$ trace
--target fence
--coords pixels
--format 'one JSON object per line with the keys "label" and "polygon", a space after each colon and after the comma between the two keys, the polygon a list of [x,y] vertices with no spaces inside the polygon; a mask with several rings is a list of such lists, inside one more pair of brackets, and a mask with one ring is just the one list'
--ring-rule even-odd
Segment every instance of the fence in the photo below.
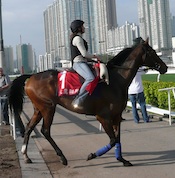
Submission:
{"label": "fence", "polygon": [[[170,92],[172,91],[174,97],[175,99],[175,87],[170,87],[172,88],[165,88],[157,90],[159,91],[167,91],[168,95],[168,110],[159,108],[157,107],[152,106],[148,104],[146,104],[146,108],[148,112],[163,116],[169,115],[168,116],[169,119],[168,120],[170,126],[172,123],[172,117],[175,117],[175,112],[171,111],[171,103]],[[132,105],[130,101],[128,101],[127,104],[128,107],[132,107]],[[140,106],[137,102],[137,106],[136,104],[137,109],[140,109]]]}
{"label": "fence", "polygon": [[[169,117],[168,122],[169,120],[169,125],[172,125],[172,117],[175,117],[175,112],[172,112],[171,109],[171,103],[170,92],[172,91],[174,98],[175,100],[175,87],[170,87],[172,88],[167,88],[159,89],[159,91],[167,91],[168,95],[168,110],[162,109],[152,106],[148,104],[146,104],[146,108],[148,112],[164,116],[164,115],[168,115]],[[128,107],[132,107],[132,105],[130,101],[127,101],[127,105]],[[100,123],[99,128],[100,132],[102,130],[102,126]],[[140,106],[137,102],[136,108],[137,106],[137,109],[140,109]]]}
{"label": "fence", "polygon": [[[171,107],[170,92],[172,91],[175,99],[175,87],[170,87],[172,88],[167,88],[159,89],[159,91],[167,91],[168,93],[168,102],[169,110],[166,110],[150,106],[151,105],[147,105],[147,111],[150,112],[157,114],[162,115],[168,114],[169,116],[169,125],[173,124],[172,123],[172,116],[175,116],[175,112],[173,112],[171,111]],[[12,138],[16,139],[16,132],[14,116],[10,109],[8,107],[9,115],[10,130],[10,134],[14,137]],[[7,99],[7,97],[5,96],[1,97],[0,98],[0,112],[1,110],[0,119],[0,125],[2,125],[2,119],[3,115],[2,117],[1,101],[3,99]],[[128,101],[127,104],[127,106],[132,107],[130,101]],[[102,130],[102,126],[100,123],[99,128],[99,130]],[[137,108],[139,108],[139,105],[137,105]],[[1,128],[0,131],[1,133]]]}
{"label": "fence", "polygon": [[175,100],[175,87],[170,87],[172,88],[167,88],[159,89],[159,91],[167,91],[168,95],[168,109],[169,121],[169,125],[173,124],[172,123],[172,116],[175,116],[175,112],[172,112],[171,109],[171,101],[170,94],[171,90],[172,92]]}

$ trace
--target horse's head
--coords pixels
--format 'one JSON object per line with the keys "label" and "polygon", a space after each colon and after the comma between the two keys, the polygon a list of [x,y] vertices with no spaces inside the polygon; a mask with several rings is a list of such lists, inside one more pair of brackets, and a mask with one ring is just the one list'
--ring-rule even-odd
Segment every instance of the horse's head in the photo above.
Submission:
{"label": "horse's head", "polygon": [[143,60],[143,64],[141,64],[150,67],[148,68],[154,69],[160,72],[160,74],[163,74],[167,72],[167,68],[168,68],[166,65],[159,57],[153,49],[149,44],[148,42],[149,38],[147,38],[147,39],[144,43],[140,44],[143,46],[143,49],[145,53],[142,58]]}

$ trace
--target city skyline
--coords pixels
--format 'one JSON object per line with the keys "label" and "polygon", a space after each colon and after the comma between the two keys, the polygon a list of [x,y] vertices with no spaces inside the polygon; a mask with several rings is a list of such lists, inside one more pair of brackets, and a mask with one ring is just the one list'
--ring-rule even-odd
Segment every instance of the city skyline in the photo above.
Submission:
{"label": "city skyline", "polygon": [[[14,0],[12,3],[11,0],[2,0],[2,11],[3,29],[4,45],[7,46],[11,45],[14,49],[18,43],[19,45],[20,43],[20,37],[21,35],[22,43],[30,43],[35,51],[36,51],[37,57],[39,54],[43,54],[45,53],[44,30],[44,20],[43,13],[44,11],[48,6],[54,2],[54,0],[46,0],[41,2],[37,2],[33,0],[26,0],[25,2],[22,0]],[[133,0],[132,2],[128,0],[118,0],[116,1],[117,11],[117,21],[119,26],[124,25],[125,21],[134,22],[138,25],[138,19],[137,0]],[[170,8],[171,12],[175,17],[175,9],[172,8],[172,4],[174,4],[175,0],[170,0]],[[130,8],[127,7],[129,6]]]}

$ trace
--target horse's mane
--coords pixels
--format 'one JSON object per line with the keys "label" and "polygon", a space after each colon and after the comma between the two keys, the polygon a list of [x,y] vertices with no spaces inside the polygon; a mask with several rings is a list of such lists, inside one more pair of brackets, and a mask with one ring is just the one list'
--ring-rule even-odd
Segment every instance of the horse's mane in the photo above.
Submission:
{"label": "horse's mane", "polygon": [[134,49],[135,48],[126,48],[120,52],[107,63],[107,66],[110,67],[115,66],[113,65],[121,66],[123,63]]}

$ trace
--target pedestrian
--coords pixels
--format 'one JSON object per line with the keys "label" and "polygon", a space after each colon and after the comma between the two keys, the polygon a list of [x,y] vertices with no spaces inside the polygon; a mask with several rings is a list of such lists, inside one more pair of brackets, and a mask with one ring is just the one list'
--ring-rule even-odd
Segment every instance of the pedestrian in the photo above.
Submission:
{"label": "pedestrian", "polygon": [[129,98],[131,102],[132,106],[132,112],[134,119],[135,123],[139,123],[140,119],[137,109],[136,105],[139,103],[142,114],[143,119],[145,123],[146,123],[150,122],[148,114],[147,115],[146,104],[145,99],[143,86],[142,82],[142,78],[141,76],[146,73],[147,69],[144,67],[140,67],[137,72],[136,75],[132,81],[129,87],[128,92]]}
{"label": "pedestrian", "polygon": [[89,93],[86,89],[86,88],[95,78],[94,74],[92,72],[87,63],[89,61],[96,61],[100,59],[95,55],[89,53],[88,50],[88,45],[86,41],[82,36],[85,31],[84,22],[81,20],[75,20],[71,23],[70,28],[72,32],[72,33],[70,37],[71,58],[72,59],[73,67],[74,70],[86,80],[84,82],[80,89],[79,93],[73,101],[72,103],[74,107],[75,108],[82,109],[82,105],[85,99]]}
{"label": "pedestrian", "polygon": [[132,48],[135,48],[136,47],[140,44],[146,42],[141,38],[143,37],[138,37],[134,39],[133,42]]}
{"label": "pedestrian", "polygon": [[[4,68],[0,68],[0,97],[7,97],[7,93],[10,85],[10,80],[8,76],[4,74],[3,69]],[[2,123],[5,125],[9,125],[9,121],[8,106],[8,102],[7,98],[5,99],[6,98],[2,99],[1,100],[1,110],[3,117]]]}

